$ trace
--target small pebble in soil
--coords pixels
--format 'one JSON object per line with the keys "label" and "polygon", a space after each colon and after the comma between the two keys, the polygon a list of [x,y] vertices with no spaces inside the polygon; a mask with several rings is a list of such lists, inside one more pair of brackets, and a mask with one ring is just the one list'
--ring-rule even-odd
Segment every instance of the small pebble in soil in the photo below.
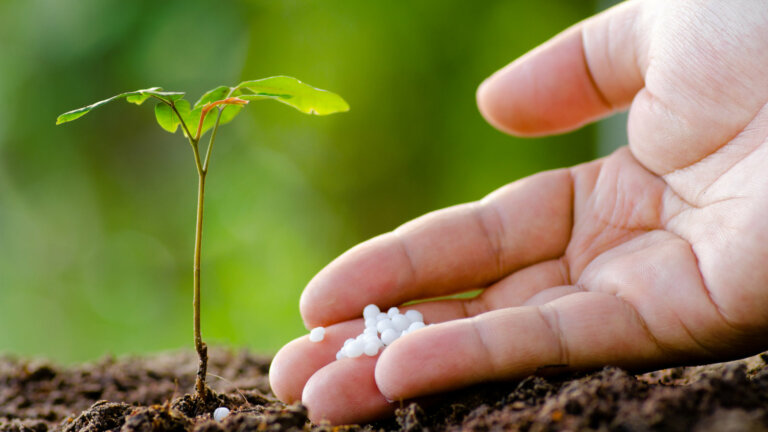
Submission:
{"label": "small pebble in soil", "polygon": [[319,342],[323,340],[325,333],[325,329],[322,327],[315,327],[317,328],[313,328],[310,332],[309,339],[312,342]]}
{"label": "small pebble in soil", "polygon": [[[358,336],[346,340],[343,347],[336,353],[336,359],[360,357],[364,354],[372,357],[378,355],[380,350],[391,344],[397,339],[425,327],[422,314],[416,310],[411,310],[401,313],[397,307],[390,307],[385,314],[378,306],[371,304],[364,307],[363,316],[365,320],[365,329]],[[312,340],[312,334],[309,339]]]}
{"label": "small pebble in soil", "polygon": [[224,407],[219,407],[214,410],[213,415],[214,420],[220,422],[229,415],[230,411],[228,408]]}

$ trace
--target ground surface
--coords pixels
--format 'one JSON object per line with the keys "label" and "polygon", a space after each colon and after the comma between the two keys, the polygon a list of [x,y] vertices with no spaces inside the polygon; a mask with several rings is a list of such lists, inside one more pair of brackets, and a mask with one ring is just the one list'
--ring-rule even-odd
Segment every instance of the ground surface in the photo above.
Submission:
{"label": "ground surface", "polygon": [[[581,430],[652,431],[768,431],[768,357],[767,353],[746,360],[709,366],[671,369],[635,376],[615,368],[607,368],[591,374],[547,379],[534,377],[518,382],[482,386],[447,396],[443,400],[420,404],[404,403],[394,418],[374,424],[348,426],[350,430],[402,430],[406,431],[475,430],[570,431]],[[70,368],[60,368],[44,362],[30,362],[6,357],[0,359],[0,431],[26,432],[177,431],[211,432],[273,430],[331,430],[330,426],[309,424],[303,406],[286,406],[276,401],[270,393],[267,377],[269,359],[244,352],[235,353],[213,350],[211,357],[209,382],[216,393],[207,407],[197,404],[185,393],[192,390],[197,358],[191,353],[166,354],[149,357],[116,359],[108,358],[97,363]],[[211,414],[217,406],[228,406],[233,412],[221,422],[212,421]]]}

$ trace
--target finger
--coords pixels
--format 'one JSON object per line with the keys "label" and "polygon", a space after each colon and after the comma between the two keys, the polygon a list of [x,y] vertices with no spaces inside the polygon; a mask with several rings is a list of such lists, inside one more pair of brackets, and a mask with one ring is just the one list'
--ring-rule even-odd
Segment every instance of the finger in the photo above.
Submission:
{"label": "finger", "polygon": [[275,395],[285,403],[291,403],[300,400],[305,384],[313,374],[326,365],[336,360],[336,354],[346,339],[357,336],[365,326],[362,319],[337,324],[327,328],[324,339],[316,343],[310,341],[307,335],[298,338],[285,345],[275,356],[271,364],[269,373],[270,385]]}
{"label": "finger", "polygon": [[660,357],[659,349],[646,332],[636,312],[627,303],[610,294],[589,292],[580,292],[559,298],[542,306],[529,306],[493,311],[473,318],[453,321],[422,329],[396,341],[382,353],[377,364],[375,374],[379,389],[389,399],[404,399],[451,390],[486,381],[520,378],[530,375],[544,366],[562,366],[571,369],[582,369],[610,364],[629,368],[653,365]]}
{"label": "finger", "polygon": [[[306,336],[296,339],[281,350],[275,358],[270,373],[273,390],[281,399],[289,403],[299,399],[306,385],[310,387],[304,402],[313,404],[318,417],[324,416],[335,423],[352,421],[357,422],[371,418],[362,417],[354,419],[347,417],[341,419],[332,411],[339,404],[330,402],[326,408],[326,398],[333,394],[351,394],[361,398],[358,381],[347,375],[326,379],[313,378],[311,387],[307,382],[316,373],[334,360],[335,352],[342,344],[344,339],[355,336],[363,326],[361,319],[335,325],[328,328],[326,338],[320,343],[311,343]],[[400,308],[404,311],[411,309],[420,310],[426,323],[438,323],[458,319],[485,312],[490,309],[527,304],[539,304],[573,291],[573,287],[552,287],[564,283],[563,264],[560,259],[542,262],[516,272],[486,289],[481,296],[472,299],[433,301]],[[373,404],[366,412],[373,416],[388,412],[381,405]],[[344,374],[334,367],[319,374]],[[375,394],[370,396],[375,400],[381,400],[377,389]],[[347,363],[350,367],[357,368],[359,363]],[[341,386],[351,386],[348,390],[339,391]],[[348,406],[347,395],[345,399],[344,406]],[[369,372],[373,377],[373,368]],[[315,400],[321,394],[319,402]]]}
{"label": "finger", "polygon": [[567,265],[561,258],[538,263],[520,270],[495,283],[482,292],[477,298],[470,300],[466,306],[470,316],[478,315],[492,310],[520,306],[528,303],[530,299],[538,295],[543,291],[551,288],[571,284]]}
{"label": "finger", "polygon": [[477,297],[422,302],[410,307],[417,309],[423,314],[426,323],[436,323],[470,317],[498,309],[534,304],[542,304],[552,299],[553,287],[561,287],[570,283],[566,264],[560,259],[556,259],[538,263],[515,272],[485,289]]}
{"label": "finger", "polygon": [[367,304],[373,303],[383,307],[402,304],[407,301],[445,295],[487,285],[516,270],[538,262],[561,256],[564,252],[571,231],[572,181],[569,171],[559,170],[539,174],[513,183],[493,193],[478,203],[461,205],[429,214],[404,225],[393,232],[377,237],[354,248],[339,257],[311,280],[301,297],[301,313],[308,327],[332,323],[358,316]]}
{"label": "finger", "polygon": [[519,135],[539,135],[563,132],[574,129],[628,105],[643,85],[643,75],[639,65],[643,63],[642,32],[640,11],[645,2],[626,2],[596,16],[577,24],[505,67],[486,80],[478,89],[477,98],[480,111],[493,126],[508,133]]}
{"label": "finger", "polygon": [[362,422],[392,414],[395,408],[393,404],[387,401],[378,389],[374,377],[374,370],[377,358],[364,356],[360,358],[342,359],[325,366],[312,376],[307,383],[302,396],[302,401],[308,408],[310,421],[317,423],[325,419],[335,425]]}

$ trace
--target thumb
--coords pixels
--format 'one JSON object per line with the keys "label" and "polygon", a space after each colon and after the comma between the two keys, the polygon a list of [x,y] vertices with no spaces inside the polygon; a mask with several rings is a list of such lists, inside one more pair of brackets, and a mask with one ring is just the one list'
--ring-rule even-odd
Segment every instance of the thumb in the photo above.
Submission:
{"label": "thumb", "polygon": [[564,132],[574,129],[628,106],[634,96],[643,86],[643,75],[639,66],[639,35],[640,8],[645,2],[626,2],[577,24],[502,69],[486,80],[478,89],[477,98],[479,109],[488,122],[498,129],[515,135],[532,136]]}

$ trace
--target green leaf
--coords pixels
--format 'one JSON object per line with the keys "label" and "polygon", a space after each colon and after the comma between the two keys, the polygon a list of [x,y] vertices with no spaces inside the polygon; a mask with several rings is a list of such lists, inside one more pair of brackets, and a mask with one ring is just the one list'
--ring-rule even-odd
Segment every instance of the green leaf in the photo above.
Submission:
{"label": "green leaf", "polygon": [[[209,112],[202,124],[202,129],[200,132],[201,137],[209,130],[214,126],[216,118],[216,112]],[[196,108],[191,112],[195,119],[194,130],[196,131],[199,124],[200,118],[202,114],[202,105],[201,107]]]}
{"label": "green leaf", "polygon": [[228,123],[234,119],[236,115],[240,113],[243,107],[238,105],[229,105],[225,107],[224,106],[221,117],[220,124],[224,124]]}
{"label": "green leaf", "polygon": [[[225,86],[219,86],[203,94],[199,100],[194,104],[192,114],[196,120],[195,129],[196,130],[203,108],[206,104],[213,103],[223,100],[229,97],[234,97],[242,94],[243,90]],[[238,113],[242,110],[242,106],[236,105],[228,105],[222,108],[220,124],[225,124],[233,120]],[[215,125],[218,114],[216,111],[210,111],[207,115],[203,123],[200,136],[203,135]]]}
{"label": "green leaf", "polygon": [[175,133],[179,125],[179,121],[176,115],[170,106],[160,101],[155,107],[155,113],[156,119],[159,125],[165,130],[171,133]]}
{"label": "green leaf", "polygon": [[56,121],[57,125],[78,119],[92,110],[115,100],[121,99],[125,98],[128,102],[140,105],[149,98],[153,97],[170,102],[181,99],[185,94],[181,92],[164,92],[159,86],[151,88],[122,93],[101,101],[61,114]]}
{"label": "green leaf", "polygon": [[[225,124],[233,120],[236,115],[242,110],[242,107],[237,105],[228,105],[222,109],[220,124]],[[207,115],[203,122],[202,129],[200,133],[201,137],[215,125],[218,114],[217,110],[211,110]],[[191,116],[196,119],[194,125],[190,130],[194,134],[199,122],[203,106],[200,106],[192,111]],[[217,101],[215,100],[211,102]]]}
{"label": "green leaf", "polygon": [[168,101],[175,101],[180,99],[186,94],[183,92],[169,92],[159,91],[162,89],[160,87],[153,88],[144,90],[138,90],[139,94],[129,95],[126,97],[126,101],[133,104],[140,105],[149,98],[153,96]]}
{"label": "green leaf", "polygon": [[233,89],[227,86],[220,86],[210,90],[202,95],[200,99],[193,105],[194,110],[203,106],[207,103],[213,102],[224,99],[229,96],[229,92]]}
{"label": "green leaf", "polygon": [[[195,133],[197,127],[197,123],[199,120],[199,116],[195,117],[191,109],[190,104],[187,100],[181,99],[174,102],[176,108],[191,134]],[[186,131],[183,131],[185,135],[186,135]]]}
{"label": "green leaf", "polygon": [[[190,103],[184,99],[177,99],[173,104],[178,114],[178,116],[172,107],[167,104],[161,102],[156,105],[155,110],[156,118],[159,125],[165,130],[171,133],[175,133],[178,127],[181,123],[179,119],[179,114],[192,135],[194,134],[197,128],[200,116],[199,110],[196,112],[191,110]],[[186,136],[186,132],[182,126],[182,131]]]}
{"label": "green leaf", "polygon": [[309,114],[324,115],[340,112],[345,112],[349,110],[349,106],[345,100],[335,93],[313,87],[300,81],[296,78],[285,76],[278,76],[263,79],[241,82],[235,90],[242,90],[243,94],[237,96],[245,100],[273,99],[291,106],[302,112]]}
{"label": "green leaf", "polygon": [[[226,86],[220,86],[206,92],[194,105],[193,110],[197,117],[198,122],[203,108],[206,104],[216,102],[224,99],[242,94],[242,90]],[[233,120],[238,113],[242,110],[242,107],[237,105],[228,105],[222,108],[222,112],[220,124],[225,124]],[[203,127],[200,135],[203,135],[214,126],[218,115],[216,112],[210,112],[206,117],[203,123]]]}

